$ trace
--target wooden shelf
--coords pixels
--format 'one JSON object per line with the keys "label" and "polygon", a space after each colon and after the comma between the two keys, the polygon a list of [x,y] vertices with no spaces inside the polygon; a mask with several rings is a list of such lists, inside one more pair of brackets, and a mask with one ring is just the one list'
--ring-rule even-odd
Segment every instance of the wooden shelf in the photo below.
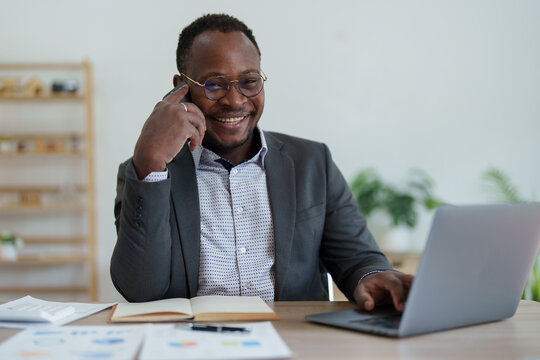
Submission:
{"label": "wooden shelf", "polygon": [[25,244],[37,244],[35,245],[44,244],[74,244],[85,243],[88,237],[85,236],[20,236]]}
{"label": "wooden shelf", "polygon": [[66,140],[70,140],[73,138],[82,139],[84,138],[84,134],[77,132],[55,133],[12,133],[2,132],[0,135],[0,142],[3,138],[7,138],[10,140],[32,140],[37,138],[41,138],[46,140],[61,139]]}
{"label": "wooden shelf", "polygon": [[37,255],[20,255],[17,260],[10,260],[0,259],[0,264],[5,265],[46,265],[69,264],[80,264],[88,261],[88,256],[81,254],[67,254],[63,255],[53,254],[49,255],[45,254],[41,254]]}
{"label": "wooden shelf", "polygon": [[26,152],[22,153],[14,152],[0,152],[0,158],[19,158],[24,157],[28,158],[33,157],[86,157],[87,153],[84,151],[76,151],[74,152]]}
{"label": "wooden shelf", "polygon": [[0,63],[0,70],[6,71],[19,70],[40,70],[69,70],[80,71],[85,70],[85,63],[75,62],[68,62],[46,63],[31,63],[18,62],[14,63]]}
{"label": "wooden shelf", "polygon": [[28,102],[39,101],[84,101],[86,96],[79,94],[64,94],[60,95],[52,94],[46,94],[38,96],[31,96],[14,94],[12,95],[0,95],[0,101],[24,101]]}
{"label": "wooden shelf", "polygon": [[38,293],[48,294],[53,293],[84,293],[89,291],[89,288],[84,286],[30,286],[20,287],[4,286],[0,288],[0,293],[21,293],[25,294]]}
{"label": "wooden shelf", "polygon": [[0,212],[35,213],[33,212],[46,213],[52,213],[75,212],[83,211],[86,209],[84,204],[50,204],[44,205],[40,204],[32,205],[24,205],[14,204],[12,205],[6,205],[0,206]]}
{"label": "wooden shelf", "polygon": [[[9,193],[18,192],[29,192],[50,193],[58,193],[64,190],[64,189],[68,189],[67,187],[46,185],[40,186],[20,186],[10,185],[8,186],[0,186],[0,193],[5,192],[11,192]],[[87,189],[85,185],[74,185],[73,187],[69,187],[70,190],[74,189],[79,192],[83,192]]]}
{"label": "wooden shelf", "polygon": [[[86,60],[80,62],[33,63],[0,63],[0,76],[11,77],[16,85],[0,94],[0,111],[6,110],[21,122],[21,127],[1,129],[0,174],[6,173],[14,176],[0,179],[0,216],[13,233],[40,234],[32,236],[21,236],[28,246],[15,261],[0,260],[5,276],[11,271],[15,274],[21,268],[27,267],[37,274],[41,270],[39,266],[44,265],[54,274],[56,264],[58,272],[71,271],[71,265],[80,267],[75,283],[85,286],[71,286],[68,280],[57,285],[24,286],[25,278],[13,286],[0,287],[0,293],[70,293],[77,292],[86,293],[89,301],[97,301],[95,181],[92,67]],[[54,78],[75,79],[80,85],[74,93],[52,92],[48,82]],[[48,127],[47,119],[41,117],[44,110],[74,124],[73,131],[65,131],[55,126]],[[39,184],[40,174],[53,173],[58,168],[58,175],[64,177],[51,185]],[[36,96],[23,92],[28,90],[35,90],[41,94]],[[19,168],[34,171],[18,173],[11,170]],[[22,80],[27,78],[40,80],[22,84]],[[46,227],[39,227],[44,217],[48,222]],[[71,183],[70,187],[62,186],[64,180]],[[24,115],[19,118],[11,112],[19,112]],[[84,176],[84,180],[72,176]],[[58,233],[69,234],[57,237]],[[81,223],[85,231],[79,230]],[[67,196],[61,197],[65,190]],[[29,285],[32,279],[26,279]]]}

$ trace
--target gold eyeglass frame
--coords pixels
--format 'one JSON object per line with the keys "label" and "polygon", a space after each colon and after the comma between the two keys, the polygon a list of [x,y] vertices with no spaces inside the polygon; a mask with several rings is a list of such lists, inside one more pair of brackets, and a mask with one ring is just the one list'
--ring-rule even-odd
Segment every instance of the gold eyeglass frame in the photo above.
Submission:
{"label": "gold eyeglass frame", "polygon": [[[238,85],[237,87],[238,89],[242,95],[248,97],[248,98],[257,96],[262,90],[264,87],[264,82],[268,81],[268,76],[261,70],[258,74],[263,80],[263,86],[260,91],[256,94],[251,96],[247,96],[241,91],[240,90]],[[209,100],[217,101],[226,96],[228,92],[229,92],[233,82],[239,83],[238,79],[234,80],[230,80],[225,76],[212,76],[215,77],[224,77],[228,79],[229,81],[229,86],[224,96],[216,100],[210,99]],[[181,72],[180,75],[184,77],[193,83],[199,86],[204,88],[206,84],[202,84],[186,75],[186,74]],[[205,95],[208,99],[208,96],[206,96],[206,92],[205,90]]]}

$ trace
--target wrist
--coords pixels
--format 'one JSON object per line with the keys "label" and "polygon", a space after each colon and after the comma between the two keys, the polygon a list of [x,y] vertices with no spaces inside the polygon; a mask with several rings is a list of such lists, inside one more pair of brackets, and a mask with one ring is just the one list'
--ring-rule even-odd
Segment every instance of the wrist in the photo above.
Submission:
{"label": "wrist", "polygon": [[166,170],[166,166],[165,162],[153,159],[146,159],[143,157],[138,156],[134,154],[132,161],[139,180],[143,179],[153,172],[162,172]]}

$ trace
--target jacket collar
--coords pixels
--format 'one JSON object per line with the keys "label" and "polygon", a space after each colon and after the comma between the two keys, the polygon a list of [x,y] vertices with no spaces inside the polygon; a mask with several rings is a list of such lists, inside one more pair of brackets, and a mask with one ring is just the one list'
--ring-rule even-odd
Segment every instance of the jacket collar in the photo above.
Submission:
{"label": "jacket collar", "polygon": [[[296,213],[296,189],[294,163],[282,141],[278,139],[271,133],[261,131],[267,146],[267,151],[264,158],[267,179],[267,183],[274,226],[275,258],[275,301],[279,300],[287,274],[290,260]],[[176,214],[176,220],[180,235],[180,242],[188,279],[189,292],[192,297],[196,295],[198,287],[198,276],[200,257],[200,208],[195,167],[195,154],[191,153],[186,145],[169,165],[172,181],[172,205]]]}

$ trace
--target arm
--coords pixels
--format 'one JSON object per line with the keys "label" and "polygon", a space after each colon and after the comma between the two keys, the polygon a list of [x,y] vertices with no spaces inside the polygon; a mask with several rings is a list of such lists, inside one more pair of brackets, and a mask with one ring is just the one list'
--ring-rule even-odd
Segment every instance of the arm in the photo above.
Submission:
{"label": "arm", "polygon": [[131,159],[119,166],[117,186],[117,192],[114,209],[117,234],[117,240],[111,260],[111,278],[117,290],[129,301],[148,301],[162,298],[169,286],[171,260],[170,255],[171,246],[170,223],[170,179],[153,183],[147,183],[138,179]]}
{"label": "arm", "polygon": [[178,104],[190,89],[186,85],[158,103],[144,125],[136,145],[133,158],[120,166],[118,174],[117,193],[115,204],[115,223],[117,231],[117,242],[111,260],[111,278],[118,291],[129,301],[145,301],[163,298],[170,285],[171,269],[171,254],[170,203],[171,179],[149,183],[141,180],[153,171],[163,171],[190,138],[190,150],[200,145],[205,131],[204,115],[193,103]]}
{"label": "arm", "polygon": [[390,270],[391,266],[386,258],[381,252],[367,226],[365,217],[361,214],[346,181],[332,159],[328,148],[324,146],[326,161],[327,187],[326,212],[323,239],[321,246],[321,258],[338,286],[349,299],[353,301],[353,294],[356,286],[362,277],[369,272],[377,270]]}
{"label": "arm", "polygon": [[394,303],[396,309],[401,310],[412,281],[412,276],[393,271],[391,266],[380,250],[368,229],[365,217],[361,214],[345,180],[332,159],[328,150],[325,145],[327,172],[327,204],[324,233],[321,248],[321,258],[338,286],[349,299],[356,302],[364,309],[372,310],[375,305]]}

